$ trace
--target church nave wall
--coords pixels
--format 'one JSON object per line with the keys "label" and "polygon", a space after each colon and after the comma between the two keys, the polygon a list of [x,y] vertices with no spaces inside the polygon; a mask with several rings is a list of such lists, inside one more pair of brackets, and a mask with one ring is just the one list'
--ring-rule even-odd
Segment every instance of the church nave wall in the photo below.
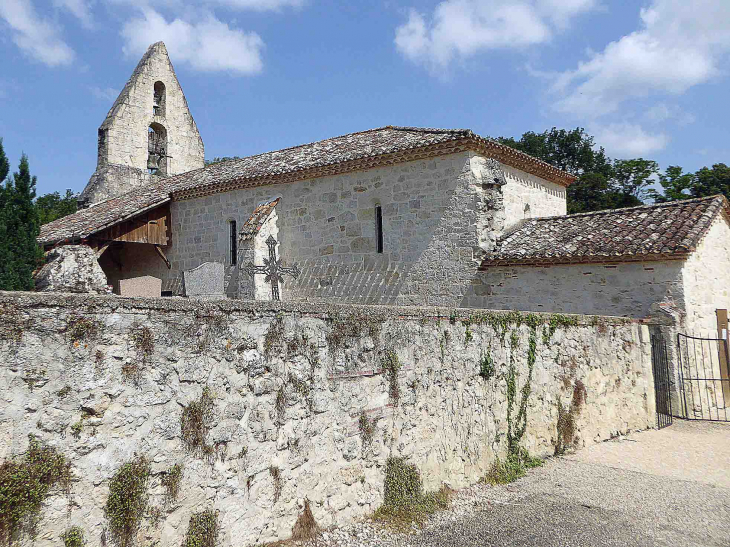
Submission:
{"label": "church nave wall", "polygon": [[[297,281],[286,280],[282,292],[285,299],[334,298],[343,302],[445,305],[458,305],[469,287],[478,263],[477,200],[481,199],[469,163],[470,153],[459,153],[426,160],[419,160],[376,169],[285,184],[238,190],[206,197],[172,203],[173,242],[168,254],[174,268],[168,275],[177,275],[206,261],[230,263],[227,234],[228,222],[233,219],[241,227],[260,202],[278,196],[282,198],[277,207],[280,255],[286,265],[297,262],[303,273]],[[383,253],[376,253],[376,204],[382,208],[383,230]]]}

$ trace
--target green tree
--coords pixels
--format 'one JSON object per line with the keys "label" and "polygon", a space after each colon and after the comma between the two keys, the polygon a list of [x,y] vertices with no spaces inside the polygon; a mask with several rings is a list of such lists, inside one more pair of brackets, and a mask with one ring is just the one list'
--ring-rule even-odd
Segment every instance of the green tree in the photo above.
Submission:
{"label": "green tree", "polygon": [[3,282],[3,264],[12,264],[14,257],[7,236],[8,233],[6,215],[8,211],[7,202],[10,193],[6,185],[6,181],[10,168],[9,162],[4,150],[2,139],[0,139],[0,289],[6,288]]}
{"label": "green tree", "polygon": [[611,172],[611,164],[602,147],[596,147],[593,137],[587,134],[583,128],[578,128],[571,130],[553,128],[542,133],[525,132],[518,142],[511,138],[497,138],[498,141],[542,160],[560,169],[577,176],[587,173],[599,173],[609,178]]}
{"label": "green tree", "polygon": [[541,133],[525,132],[519,140],[511,138],[497,138],[499,142],[517,149],[531,155],[578,177],[567,189],[567,209],[569,214],[591,211],[640,205],[643,199],[651,194],[648,189],[657,170],[656,162],[642,158],[629,160],[611,160],[605,153],[604,148],[597,145],[593,136],[587,134],[583,128],[568,130],[554,128]]}
{"label": "green tree", "polygon": [[649,194],[649,187],[654,181],[653,177],[658,174],[659,170],[658,165],[655,161],[638,158],[639,159],[621,160],[614,160],[612,177],[614,190],[622,196],[624,202],[629,202],[633,201],[635,205],[640,205]]}
{"label": "green tree", "polygon": [[9,161],[4,151],[3,142],[2,138],[0,138],[0,184],[4,184],[10,170],[10,166]]}
{"label": "green tree", "polygon": [[691,173],[684,173],[682,167],[678,166],[669,166],[664,173],[658,173],[659,181],[663,189],[662,193],[652,189],[648,193],[655,202],[661,203],[685,199],[693,197],[692,192],[695,186],[695,174]]}
{"label": "green tree", "polygon": [[35,203],[38,213],[40,225],[43,225],[73,213],[77,212],[77,204],[76,195],[68,188],[62,197],[59,192],[55,192],[46,194],[37,198]]}
{"label": "green tree", "polygon": [[730,199],[730,167],[723,163],[715,164],[710,168],[704,167],[696,172],[694,176],[695,179],[691,191],[693,197],[701,197],[722,194]]}
{"label": "green tree", "polygon": [[231,160],[242,159],[238,156],[234,156],[230,157],[225,156],[227,157],[215,157],[211,160],[204,160],[204,165],[206,166]]}
{"label": "green tree", "polygon": [[5,184],[3,190],[4,195],[0,215],[0,224],[4,233],[0,233],[2,240],[0,251],[0,290],[32,290],[34,285],[32,274],[42,260],[42,252],[36,241],[39,231],[39,223],[37,210],[33,201],[36,195],[36,177],[31,176],[27,156],[23,154],[20,161],[19,169]]}

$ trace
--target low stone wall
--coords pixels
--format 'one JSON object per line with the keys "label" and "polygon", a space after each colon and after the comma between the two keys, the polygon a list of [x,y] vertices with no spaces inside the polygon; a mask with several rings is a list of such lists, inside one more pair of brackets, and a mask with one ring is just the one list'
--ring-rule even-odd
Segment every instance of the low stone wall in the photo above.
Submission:
{"label": "low stone wall", "polygon": [[[111,540],[104,511],[111,476],[136,454],[148,457],[152,466],[148,515],[139,528],[137,545],[180,545],[192,513],[217,509],[221,526],[219,545],[240,547],[288,537],[307,497],[320,526],[338,525],[372,512],[382,501],[385,460],[390,456],[405,456],[420,469],[427,489],[464,486],[483,477],[496,457],[505,457],[508,429],[519,431],[519,410],[525,404],[527,429],[520,442],[532,455],[547,456],[555,451],[559,405],[575,419],[574,447],[602,440],[621,432],[653,427],[655,418],[648,326],[613,318],[488,312],[477,310],[369,307],[235,301],[197,302],[184,299],[133,300],[116,297],[0,293],[0,394],[0,459],[19,457],[27,450],[31,434],[69,458],[74,476],[70,505],[61,493],[47,498],[38,527],[37,545],[60,545],[59,533],[76,524],[84,530],[90,547]],[[206,391],[212,398],[212,414],[202,450],[191,452],[183,442],[182,412]],[[177,499],[165,502],[164,473],[177,463],[184,465]],[[361,432],[361,419],[375,428],[369,440]],[[515,395],[510,401],[508,385],[513,382]]]}

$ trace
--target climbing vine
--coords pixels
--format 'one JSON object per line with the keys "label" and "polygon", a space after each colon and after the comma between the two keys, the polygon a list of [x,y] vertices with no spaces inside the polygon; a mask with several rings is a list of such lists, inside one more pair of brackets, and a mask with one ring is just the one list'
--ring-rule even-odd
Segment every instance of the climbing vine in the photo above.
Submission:
{"label": "climbing vine", "polygon": [[376,419],[369,419],[365,411],[362,411],[359,417],[358,424],[359,431],[362,439],[363,447],[367,447],[371,445],[376,429]]}
{"label": "climbing vine", "polygon": [[515,406],[517,393],[517,374],[515,366],[515,355],[519,339],[517,332],[513,331],[510,340],[510,362],[507,374],[507,439],[509,456],[521,459],[525,450],[519,446],[527,425],[527,406],[531,390],[531,385],[537,351],[537,336],[536,327],[530,326],[527,355],[527,377],[520,391],[521,396],[518,404],[516,416],[512,419]]}

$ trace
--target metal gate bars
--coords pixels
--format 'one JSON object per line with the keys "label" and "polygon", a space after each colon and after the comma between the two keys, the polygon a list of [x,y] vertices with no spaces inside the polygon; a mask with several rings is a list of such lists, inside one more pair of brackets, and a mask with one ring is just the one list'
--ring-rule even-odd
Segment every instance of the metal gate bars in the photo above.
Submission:
{"label": "metal gate bars", "polygon": [[651,335],[652,359],[652,363],[655,391],[657,422],[659,430],[672,424],[671,385],[665,339],[661,334]]}
{"label": "metal gate bars", "polygon": [[730,360],[727,341],[721,338],[702,338],[681,334],[677,334],[680,372],[682,403],[686,419],[730,422],[730,414],[728,407],[730,403],[730,377],[727,372]]}

